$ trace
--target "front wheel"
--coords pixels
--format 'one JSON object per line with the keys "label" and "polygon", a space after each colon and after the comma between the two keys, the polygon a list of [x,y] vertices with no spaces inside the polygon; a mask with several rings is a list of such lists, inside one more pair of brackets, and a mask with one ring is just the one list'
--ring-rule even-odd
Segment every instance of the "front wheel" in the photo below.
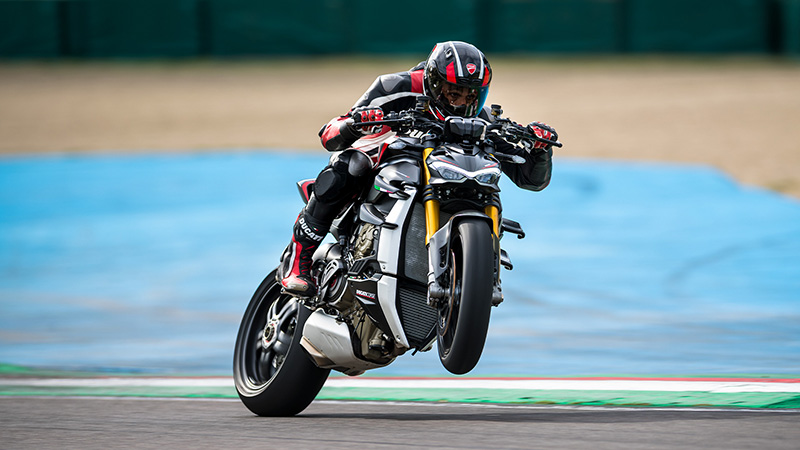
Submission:
{"label": "front wheel", "polygon": [[330,370],[318,368],[299,345],[303,327],[311,312],[293,297],[282,293],[273,271],[264,280],[254,294],[243,317],[236,340],[234,355],[234,382],[240,399],[251,412],[261,416],[292,416],[302,411],[312,402],[328,377]]}
{"label": "front wheel", "polygon": [[451,239],[451,250],[449,258],[450,272],[450,285],[449,294],[439,312],[439,319],[437,325],[437,344],[441,362],[448,371],[455,374],[464,374],[472,370],[479,361],[484,346],[489,324],[494,274],[493,262],[494,256],[491,229],[484,220],[464,220],[458,224]]}

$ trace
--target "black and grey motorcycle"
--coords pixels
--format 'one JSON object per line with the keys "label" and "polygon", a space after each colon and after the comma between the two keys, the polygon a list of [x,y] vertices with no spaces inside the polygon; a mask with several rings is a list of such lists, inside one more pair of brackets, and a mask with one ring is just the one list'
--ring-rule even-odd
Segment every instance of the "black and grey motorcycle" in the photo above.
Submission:
{"label": "black and grey motorcycle", "polygon": [[[462,375],[476,367],[484,347],[492,308],[503,301],[500,268],[512,269],[512,264],[499,242],[505,232],[525,237],[519,224],[502,217],[498,183],[501,176],[500,162],[523,163],[522,157],[498,153],[487,137],[493,134],[530,150],[537,140],[561,147],[559,142],[540,139],[521,126],[501,116],[500,106],[492,105],[492,122],[477,118],[450,117],[441,123],[426,114],[429,98],[420,96],[415,109],[386,115],[385,120],[367,125],[387,125],[401,136],[385,149],[374,171],[374,183],[338,216],[330,230],[336,242],[321,244],[314,254],[311,272],[319,288],[314,298],[298,298],[283,292],[274,271],[266,276],[249,303],[239,329],[234,352],[234,381],[241,400],[253,413],[264,416],[284,416],[298,414],[314,400],[332,369],[353,376],[388,365],[405,352],[427,351],[437,344],[440,361],[449,372]],[[308,202],[314,181],[308,180],[297,183],[302,196]]]}

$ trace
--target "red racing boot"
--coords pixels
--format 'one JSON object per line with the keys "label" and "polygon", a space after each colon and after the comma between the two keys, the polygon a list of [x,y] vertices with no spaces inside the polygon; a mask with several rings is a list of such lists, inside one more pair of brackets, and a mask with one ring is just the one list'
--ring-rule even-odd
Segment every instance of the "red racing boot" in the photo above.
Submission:
{"label": "red racing boot", "polygon": [[310,297],[316,294],[316,286],[310,272],[313,254],[328,232],[320,227],[313,227],[306,219],[305,214],[301,213],[294,227],[292,241],[284,252],[281,261],[279,275],[281,284],[286,292],[299,296]]}

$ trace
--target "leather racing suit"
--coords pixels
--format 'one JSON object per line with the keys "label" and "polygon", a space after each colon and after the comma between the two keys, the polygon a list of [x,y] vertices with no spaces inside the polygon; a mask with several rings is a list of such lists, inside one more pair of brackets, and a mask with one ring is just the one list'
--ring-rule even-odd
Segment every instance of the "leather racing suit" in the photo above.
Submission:
{"label": "leather racing suit", "polygon": [[[307,276],[312,252],[324,238],[336,216],[363,188],[382,148],[396,138],[396,134],[387,127],[378,127],[377,132],[365,136],[361,131],[351,126],[354,109],[363,107],[380,108],[384,113],[397,112],[414,108],[417,96],[423,95],[424,62],[407,71],[379,76],[347,114],[333,119],[319,131],[322,145],[333,154],[328,164],[316,178],[313,193],[294,226],[293,238],[282,258],[279,274],[284,288],[296,294],[313,295],[315,288]],[[524,164],[501,164],[501,169],[520,188],[536,191],[542,190],[549,184],[552,170],[552,149],[535,149],[530,152],[522,151],[513,145],[499,138],[492,138],[493,145],[502,153],[516,154],[525,158]],[[494,118],[485,107],[477,116],[491,122]]]}

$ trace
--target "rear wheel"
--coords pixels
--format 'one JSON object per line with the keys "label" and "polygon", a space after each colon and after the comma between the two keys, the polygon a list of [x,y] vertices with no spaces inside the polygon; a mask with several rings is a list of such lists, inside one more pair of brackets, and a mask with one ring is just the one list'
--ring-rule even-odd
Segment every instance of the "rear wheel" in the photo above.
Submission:
{"label": "rear wheel", "polygon": [[494,260],[491,230],[488,224],[481,220],[464,220],[458,224],[451,239],[451,251],[449,259],[450,271],[450,286],[449,293],[440,309],[437,327],[437,341],[440,360],[447,370],[455,374],[464,374],[473,369],[480,359],[487,335],[490,315],[494,270],[492,265]]}
{"label": "rear wheel", "polygon": [[239,397],[249,410],[260,416],[291,416],[299,413],[311,403],[328,377],[330,370],[317,368],[300,345],[303,326],[311,311],[299,303],[294,297],[281,293],[281,287],[272,271],[263,281],[250,301],[241,323],[236,341],[234,355],[234,381]]}

